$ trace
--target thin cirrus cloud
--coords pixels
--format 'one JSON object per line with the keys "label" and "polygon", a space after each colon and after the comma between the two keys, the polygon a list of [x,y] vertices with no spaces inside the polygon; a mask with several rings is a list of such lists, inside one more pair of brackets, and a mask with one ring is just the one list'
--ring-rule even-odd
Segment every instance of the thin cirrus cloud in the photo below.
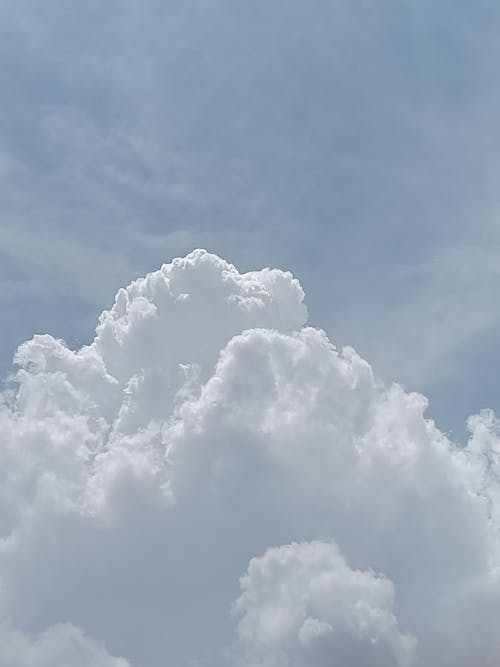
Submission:
{"label": "thin cirrus cloud", "polygon": [[93,342],[74,351],[51,335],[38,335],[19,346],[15,359],[18,370],[1,396],[0,637],[10,652],[0,657],[10,667],[107,667],[214,666],[323,667],[335,661],[354,667],[467,667],[473,663],[494,667],[500,654],[497,623],[500,600],[499,490],[500,458],[499,424],[490,410],[469,418],[470,437],[466,447],[458,447],[425,416],[426,398],[378,380],[369,365],[350,346],[337,350],[324,331],[308,326],[303,289],[290,273],[268,269],[244,273],[213,254],[198,250],[120,289],[112,307],[100,316]]}

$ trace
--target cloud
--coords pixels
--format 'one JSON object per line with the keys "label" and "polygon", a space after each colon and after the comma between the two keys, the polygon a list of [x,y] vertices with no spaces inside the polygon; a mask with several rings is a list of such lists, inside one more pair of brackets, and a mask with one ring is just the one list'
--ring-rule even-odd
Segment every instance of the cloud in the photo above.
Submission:
{"label": "cloud", "polygon": [[392,613],[393,588],[389,580],[375,576],[372,572],[363,572],[350,569],[333,543],[312,542],[301,544],[293,544],[269,550],[263,557],[253,559],[241,583],[243,592],[235,605],[235,611],[242,616],[239,626],[240,641],[248,648],[244,664],[273,666],[293,664],[299,667],[313,665],[320,667],[332,664],[332,656],[340,664],[350,667],[362,665],[368,667],[402,667],[413,663],[414,639],[399,633],[395,617]]}
{"label": "cloud", "polygon": [[111,657],[99,643],[87,637],[80,629],[68,624],[59,624],[46,630],[34,638],[13,629],[6,625],[0,626],[0,644],[1,648],[0,661],[0,667],[131,667],[125,659]]}
{"label": "cloud", "polygon": [[21,344],[15,358],[18,369],[0,401],[0,615],[27,638],[67,621],[104,640],[110,654],[124,656],[136,667],[200,665],[206,667],[229,663],[322,667],[327,657],[369,666],[466,667],[471,664],[496,665],[500,647],[495,627],[500,605],[499,490],[500,428],[493,412],[483,412],[468,420],[471,438],[466,448],[457,447],[425,417],[426,398],[380,381],[352,348],[336,349],[323,331],[308,326],[303,290],[290,273],[268,269],[240,274],[234,266],[204,251],[195,251],[119,290],[114,305],[100,316],[93,343],[74,351],[47,334]]}

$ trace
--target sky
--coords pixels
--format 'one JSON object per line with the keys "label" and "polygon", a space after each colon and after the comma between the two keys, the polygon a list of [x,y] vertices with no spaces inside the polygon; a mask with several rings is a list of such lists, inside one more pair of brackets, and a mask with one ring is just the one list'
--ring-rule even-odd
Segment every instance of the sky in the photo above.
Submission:
{"label": "sky", "polygon": [[333,340],[352,345],[371,361],[379,374],[432,397],[432,416],[462,439],[466,414],[485,405],[495,407],[498,384],[494,358],[499,320],[494,304],[497,289],[499,137],[497,120],[500,103],[497,85],[499,8],[492,2],[317,1],[307,2],[141,2],[74,3],[7,1],[0,3],[2,112],[0,116],[1,222],[0,304],[4,313],[0,351],[1,368],[8,373],[16,346],[35,332],[48,332],[74,343],[90,340],[97,314],[108,305],[118,287],[200,246],[228,258],[243,270],[277,265],[295,273],[307,289],[311,321],[327,329]]}
{"label": "sky", "polygon": [[[79,2],[0,1],[0,370],[5,469],[0,580],[13,582],[0,601],[0,642],[11,651],[5,667],[120,667],[219,666],[222,651],[231,665],[321,667],[333,650],[348,664],[432,667],[441,648],[465,626],[482,624],[481,647],[466,658],[484,661],[498,648],[488,620],[499,601],[484,592],[497,567],[486,517],[494,517],[494,465],[498,424],[489,409],[498,409],[499,269],[500,91],[500,6],[490,1],[327,0],[250,2],[222,0]],[[441,601],[456,611],[434,637],[421,618],[449,553],[431,546],[445,526],[463,551],[440,591],[464,579],[463,599]],[[317,461],[339,468],[331,477],[341,486],[344,473],[361,495],[344,488],[320,501],[313,491],[329,484],[297,444],[291,446],[289,465],[279,445],[287,440],[287,414],[304,442],[318,442]],[[231,359],[253,386],[292,375],[280,396],[242,399],[218,360]],[[162,264],[187,281],[184,290],[128,295],[119,290],[147,274],[146,286],[159,281]],[[329,405],[312,431],[295,395],[301,382]],[[421,598],[409,587],[402,566],[413,549],[428,564]],[[392,491],[404,509],[396,513],[379,493],[393,464],[403,477]],[[242,469],[249,464],[264,487],[262,507],[253,507]],[[386,533],[404,529],[405,520],[416,522],[420,530],[398,550]],[[191,463],[164,463],[165,452],[183,440]],[[122,632],[139,623],[136,605],[150,608],[136,642]],[[367,536],[354,536],[340,507],[349,507]],[[431,528],[419,523],[442,495],[444,505]],[[325,445],[332,439],[355,448],[359,461],[339,447],[338,461]],[[332,607],[313,585],[316,576],[343,605]],[[19,554],[39,553],[62,568],[57,582],[46,563]],[[373,521],[389,540],[386,552],[377,552]],[[264,634],[271,618],[289,618],[271,637]],[[193,613],[198,589],[218,610],[214,615],[204,602]],[[460,541],[459,523],[477,548],[472,554]],[[243,444],[238,457],[222,446],[230,438]],[[305,595],[314,601],[316,616],[299,610]],[[188,574],[215,567],[212,583]],[[120,591],[130,572],[147,580]],[[377,457],[360,455],[366,442],[376,442]],[[242,543],[237,547],[225,541],[225,524]],[[487,510],[468,505],[470,495],[484,500]],[[209,565],[202,563],[200,544],[209,544]],[[175,633],[165,633],[165,619],[177,618]],[[357,605],[355,590],[362,593],[369,619]],[[259,339],[245,339],[247,329],[263,330]],[[210,442],[211,464],[197,441]],[[158,556],[178,541],[169,561]],[[341,350],[339,362],[322,335]],[[425,462],[436,467],[435,476],[424,476]],[[183,565],[187,540],[195,554]],[[244,310],[227,311],[229,297]],[[395,426],[390,405],[402,412]],[[340,404],[350,417],[339,423]],[[235,406],[223,393],[233,387]],[[247,541],[241,521],[252,527]],[[213,253],[188,255],[198,247]],[[398,451],[403,440],[413,454]],[[259,509],[270,515],[261,526]],[[107,593],[96,603],[105,581]],[[317,523],[305,519],[317,511]]]}

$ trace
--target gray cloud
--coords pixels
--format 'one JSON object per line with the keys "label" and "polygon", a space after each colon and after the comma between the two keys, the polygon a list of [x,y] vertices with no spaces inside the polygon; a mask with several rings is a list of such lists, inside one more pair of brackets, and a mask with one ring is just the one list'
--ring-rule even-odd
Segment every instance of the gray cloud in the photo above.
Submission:
{"label": "gray cloud", "polygon": [[99,643],[87,637],[79,629],[67,624],[60,624],[47,629],[34,639],[6,625],[0,626],[0,644],[2,648],[2,653],[0,657],[0,665],[7,667],[130,667],[128,662],[123,659],[111,657]]}

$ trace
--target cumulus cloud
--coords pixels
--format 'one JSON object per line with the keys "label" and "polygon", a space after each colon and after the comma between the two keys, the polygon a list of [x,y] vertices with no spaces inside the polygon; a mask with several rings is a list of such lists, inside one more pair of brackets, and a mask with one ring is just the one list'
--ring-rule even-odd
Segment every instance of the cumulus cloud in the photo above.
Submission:
{"label": "cumulus cloud", "polygon": [[188,666],[208,667],[238,661],[245,665],[322,667],[336,661],[342,664],[431,667],[497,664],[500,650],[496,627],[500,603],[499,494],[500,428],[494,414],[487,411],[469,419],[470,440],[466,448],[457,447],[425,416],[426,398],[380,382],[352,348],[336,349],[323,331],[308,327],[301,285],[288,273],[270,269],[241,274],[232,265],[204,251],[196,251],[121,289],[111,309],[100,316],[93,343],[75,351],[50,336],[37,336],[20,346],[15,359],[18,369],[0,401],[0,615],[14,627],[21,657],[35,640],[25,639],[55,627],[84,643],[80,631],[56,624],[67,621],[104,640],[112,655],[125,655],[135,667]]}
{"label": "cumulus cloud", "polygon": [[293,544],[269,550],[264,556],[251,561],[247,573],[241,580],[242,594],[235,604],[235,611],[243,616],[239,626],[240,641],[248,648],[244,664],[274,666],[293,664],[299,667],[313,665],[320,667],[332,664],[332,659],[346,667],[402,667],[413,664],[414,639],[400,634],[392,611],[393,589],[391,582],[374,574],[350,569],[333,543],[311,542],[302,544]]}

